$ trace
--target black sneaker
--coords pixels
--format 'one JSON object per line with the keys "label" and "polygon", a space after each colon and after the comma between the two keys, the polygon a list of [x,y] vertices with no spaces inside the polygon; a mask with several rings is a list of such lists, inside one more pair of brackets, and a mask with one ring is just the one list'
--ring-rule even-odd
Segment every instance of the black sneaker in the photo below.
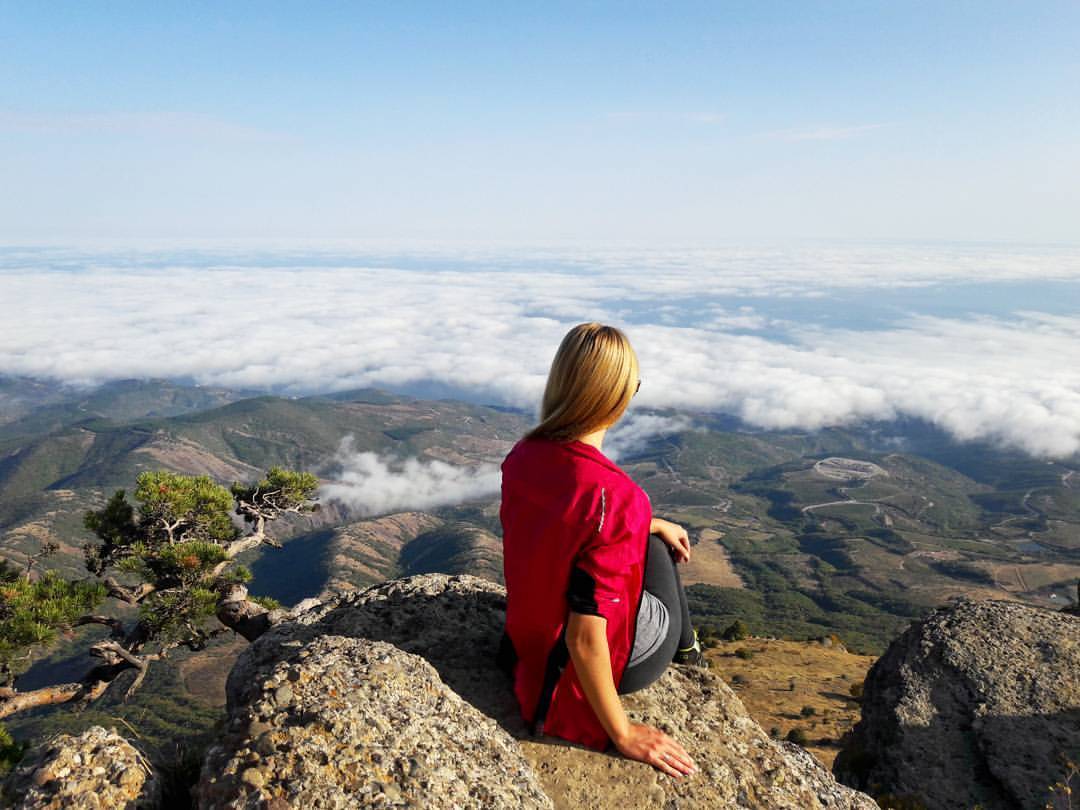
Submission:
{"label": "black sneaker", "polygon": [[701,667],[699,668],[708,668],[708,663],[704,655],[695,628],[694,633],[694,640],[692,645],[686,648],[681,648],[676,651],[673,659],[673,663]]}

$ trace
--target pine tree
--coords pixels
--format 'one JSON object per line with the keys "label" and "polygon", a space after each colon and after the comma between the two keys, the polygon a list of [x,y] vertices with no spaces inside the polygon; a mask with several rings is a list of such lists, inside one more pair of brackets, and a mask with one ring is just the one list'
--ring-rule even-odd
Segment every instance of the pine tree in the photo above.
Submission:
{"label": "pine tree", "polygon": [[[318,508],[314,494],[319,482],[315,475],[272,467],[263,479],[251,485],[235,482],[228,489],[204,475],[189,476],[163,470],[139,474],[131,503],[124,489],[117,490],[102,509],[85,512],[84,524],[97,538],[83,547],[88,578],[70,581],[54,571],[36,572],[37,563],[57,549],[48,545],[28,560],[25,572],[0,561],[0,719],[37,706],[71,702],[82,704],[98,699],[124,671],[136,671],[124,696],[129,696],[140,687],[152,662],[159,661],[180,646],[198,651],[214,636],[232,630],[252,640],[285,615],[272,600],[249,597],[245,583],[251,579],[250,571],[234,561],[239,554],[262,545],[280,546],[267,532],[267,523],[287,513],[306,514]],[[15,678],[35,647],[50,643],[59,631],[95,623],[109,628],[109,637],[89,647],[98,662],[78,681],[21,692],[14,688]],[[137,608],[137,618],[125,620],[112,613],[93,613],[108,598]],[[232,513],[243,517],[246,533],[233,522]]]}

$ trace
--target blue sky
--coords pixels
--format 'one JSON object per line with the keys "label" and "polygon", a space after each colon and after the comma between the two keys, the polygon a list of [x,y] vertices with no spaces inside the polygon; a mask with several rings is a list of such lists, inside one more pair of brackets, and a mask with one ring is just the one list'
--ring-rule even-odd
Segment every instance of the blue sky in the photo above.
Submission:
{"label": "blue sky", "polygon": [[47,3],[0,3],[0,241],[78,241],[92,238],[361,239],[540,242],[566,240],[667,245],[767,238],[987,240],[1036,243],[1080,241],[1080,2],[899,2],[283,4]]}

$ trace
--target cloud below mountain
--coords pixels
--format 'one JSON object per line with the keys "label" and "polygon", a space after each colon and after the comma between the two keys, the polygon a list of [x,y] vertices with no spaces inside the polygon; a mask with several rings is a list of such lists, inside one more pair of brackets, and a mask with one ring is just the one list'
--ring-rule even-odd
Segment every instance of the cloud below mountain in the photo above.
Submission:
{"label": "cloud below mountain", "polygon": [[[961,439],[989,439],[1042,456],[1066,456],[1080,451],[1080,306],[1066,303],[1080,291],[1080,252],[898,247],[667,252],[641,251],[421,254],[399,255],[221,251],[199,254],[0,251],[0,289],[8,305],[0,325],[0,372],[52,377],[85,384],[121,377],[180,377],[213,384],[297,393],[375,386],[401,390],[431,382],[479,401],[536,407],[555,348],[570,325],[590,319],[617,324],[629,334],[641,360],[642,387],[634,406],[726,411],[765,428],[810,428],[905,416],[928,420]],[[917,311],[908,291],[925,289],[938,314]],[[1037,300],[1029,290],[1046,283],[1059,284]],[[435,482],[448,471],[411,470]],[[393,480],[390,472],[371,466],[368,474]],[[467,480],[450,477],[448,486],[466,486]],[[1010,303],[1023,290],[1023,307]]]}
{"label": "cloud below mountain", "polygon": [[652,439],[692,429],[692,420],[683,415],[673,416],[630,412],[605,435],[603,453],[615,461],[643,449]]}
{"label": "cloud below mountain", "polygon": [[359,515],[368,516],[406,509],[426,509],[498,494],[501,484],[500,469],[494,465],[471,467],[456,466],[438,460],[422,461],[416,458],[399,459],[383,458],[371,451],[356,452],[351,434],[343,438],[334,459],[341,471],[320,487],[320,496],[326,500],[338,501]]}
{"label": "cloud below mountain", "polygon": [[[343,438],[333,458],[336,469],[320,487],[320,498],[341,503],[355,513],[365,517],[405,509],[427,509],[497,495],[501,487],[501,471],[497,465],[485,464],[467,467],[449,464],[436,459],[398,458],[383,457],[371,451],[356,451],[354,435],[349,434]],[[674,433],[691,428],[691,420],[683,416],[670,417],[651,414],[630,414],[613,428],[605,439],[603,453],[614,460],[643,448],[651,438]]]}

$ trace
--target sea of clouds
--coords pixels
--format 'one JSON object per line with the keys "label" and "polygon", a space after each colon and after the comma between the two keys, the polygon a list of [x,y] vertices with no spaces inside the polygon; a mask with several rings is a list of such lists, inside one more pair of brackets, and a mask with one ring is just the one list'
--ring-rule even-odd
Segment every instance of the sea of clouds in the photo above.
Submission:
{"label": "sea of clouds", "polygon": [[[634,406],[723,411],[765,428],[818,427],[905,416],[925,419],[961,439],[988,439],[1044,457],[1065,457],[1080,452],[1080,249],[949,245],[865,245],[733,247],[676,251],[588,249],[373,250],[356,247],[167,249],[0,249],[0,373],[45,376],[86,385],[123,377],[178,377],[218,385],[300,394],[368,386],[402,390],[429,384],[479,401],[536,408],[554,350],[570,325],[592,319],[624,328],[639,355],[643,384]],[[368,473],[391,482],[390,472],[368,458]]]}

